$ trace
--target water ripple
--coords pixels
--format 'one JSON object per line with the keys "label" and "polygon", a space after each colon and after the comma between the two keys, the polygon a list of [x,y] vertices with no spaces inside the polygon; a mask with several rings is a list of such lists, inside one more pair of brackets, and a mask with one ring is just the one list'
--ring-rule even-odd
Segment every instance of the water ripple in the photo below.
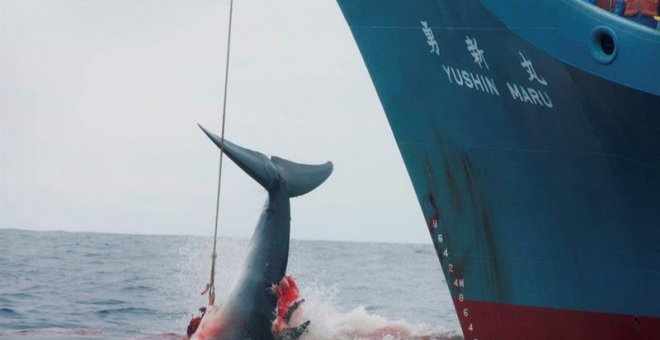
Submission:
{"label": "water ripple", "polygon": [[[184,333],[191,314],[206,303],[206,298],[198,295],[208,280],[209,249],[213,248],[210,237],[119,235],[86,233],[38,232],[0,229],[0,259],[0,339],[20,337],[17,332],[25,329],[27,338],[52,339],[69,339],[73,338],[98,339],[124,339],[168,333]],[[459,329],[451,298],[448,292],[432,245],[363,244],[359,243],[293,240],[288,269],[296,278],[306,301],[305,311],[319,311],[312,324],[323,325],[333,310],[349,311],[359,305],[367,306],[364,313],[341,314],[332,320],[345,320],[348,325],[354,325],[358,334],[371,321],[384,319],[384,326],[390,325],[387,320],[408,319],[415,325],[426,323],[450,331]],[[220,238],[216,281],[218,298],[222,301],[239,276],[249,240]],[[53,328],[65,329],[63,333],[40,330]],[[77,333],[79,329],[93,330],[101,333]],[[327,334],[321,334],[318,339],[328,338]],[[374,319],[373,313],[383,316]],[[387,296],[387,303],[383,303],[383,296]]]}
{"label": "water ripple", "polygon": [[0,308],[0,317],[13,318],[17,318],[21,315],[19,313],[14,310],[10,308]]}
{"label": "water ripple", "polygon": [[96,314],[103,316],[105,316],[113,314],[152,314],[156,312],[152,309],[146,308],[127,307],[125,308],[107,309],[101,310],[96,312]]}

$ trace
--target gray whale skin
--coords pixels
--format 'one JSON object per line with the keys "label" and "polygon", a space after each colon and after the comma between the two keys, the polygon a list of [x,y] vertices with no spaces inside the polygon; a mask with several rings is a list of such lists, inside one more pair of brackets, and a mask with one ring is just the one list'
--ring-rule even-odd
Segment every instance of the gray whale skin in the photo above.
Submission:
{"label": "gray whale skin", "polygon": [[272,288],[276,284],[280,282],[286,273],[289,251],[290,229],[290,198],[308,193],[324,182],[330,175],[333,169],[332,162],[318,165],[307,165],[295,163],[275,156],[269,157],[258,152],[243,148],[219,137],[200,126],[205,134],[237,165],[268,191],[268,198],[250,242],[248,253],[241,276],[234,288],[220,307],[210,306],[199,327],[191,339],[265,339],[298,338],[310,323],[306,322],[297,327],[287,329],[285,334],[273,334],[272,325],[276,317],[277,298]]}

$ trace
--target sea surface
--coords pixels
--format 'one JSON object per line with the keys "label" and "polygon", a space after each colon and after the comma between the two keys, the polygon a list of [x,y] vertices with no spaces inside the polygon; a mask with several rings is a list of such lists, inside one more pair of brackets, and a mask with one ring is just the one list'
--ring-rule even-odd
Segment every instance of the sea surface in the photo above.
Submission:
{"label": "sea surface", "polygon": [[[40,232],[0,228],[0,339],[122,339],[129,338],[152,339],[182,339],[189,319],[207,300],[200,293],[208,281],[212,243],[211,237],[134,235],[60,232]],[[288,273],[294,276],[306,301],[302,307],[302,317],[311,320],[310,330],[302,339],[451,339],[460,338],[460,329],[442,273],[432,245],[306,241],[292,240]],[[220,302],[238,277],[248,241],[243,239],[220,239],[216,283]]]}

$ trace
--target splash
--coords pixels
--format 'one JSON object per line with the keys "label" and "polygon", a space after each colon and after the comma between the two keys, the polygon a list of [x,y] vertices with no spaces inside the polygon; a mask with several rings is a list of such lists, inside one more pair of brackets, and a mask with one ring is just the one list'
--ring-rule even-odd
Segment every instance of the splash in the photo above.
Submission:
{"label": "splash", "polygon": [[[441,320],[431,325],[411,320],[392,318],[396,313],[392,308],[408,308],[397,302],[385,308],[387,316],[379,315],[368,307],[345,301],[346,295],[373,294],[372,290],[365,291],[347,288],[346,280],[340,277],[337,284],[328,278],[335,277],[336,272],[327,266],[316,266],[309,262],[310,252],[294,246],[289,257],[289,274],[295,276],[299,290],[295,297],[290,297],[285,305],[299,298],[305,300],[298,311],[293,315],[289,325],[299,325],[307,320],[311,320],[311,324],[300,340],[338,340],[407,339],[452,340],[463,339],[458,328]],[[241,265],[246,254],[247,241],[240,239],[221,239],[220,251],[223,259],[219,279],[220,304],[225,295],[236,283],[241,271]],[[187,299],[195,301],[187,304],[187,311],[200,306],[205,301],[198,296],[199,282],[205,282],[207,261],[199,261],[208,257],[199,249],[205,247],[187,247],[180,256],[184,258],[182,268],[185,278],[186,290],[194,292]],[[330,247],[319,250],[319,244],[313,243],[314,253],[323,252],[335,252],[334,244],[329,244]],[[181,319],[179,329],[184,329],[190,319],[190,315],[184,315]],[[353,276],[361,274],[349,271],[348,281],[361,280]],[[211,321],[213,313],[207,313],[207,322]],[[221,324],[219,319],[210,323]],[[367,275],[376,275],[370,271]]]}
{"label": "splash", "polygon": [[[376,340],[413,339],[436,340],[454,340],[463,339],[460,333],[423,323],[415,323],[402,319],[394,320],[375,314],[370,313],[364,306],[359,306],[347,312],[341,312],[336,309],[335,298],[339,292],[337,288],[322,286],[312,283],[300,292],[300,297],[305,298],[305,303],[292,316],[290,324],[296,325],[311,319],[311,324],[300,340]],[[215,334],[222,323],[216,310],[212,308],[207,313],[198,332],[192,339],[203,338],[202,334]],[[279,293],[283,299],[284,313],[289,305],[299,297],[298,287],[294,286]],[[278,315],[278,320],[283,316]]]}
{"label": "splash", "polygon": [[436,327],[423,323],[413,323],[403,319],[397,320],[391,320],[376,314],[370,314],[364,306],[359,306],[346,313],[338,312],[334,306],[334,296],[338,293],[337,289],[311,285],[308,291],[303,292],[306,302],[297,318],[293,323],[303,320],[312,320],[310,327],[302,339],[307,340],[325,339],[338,340],[376,340],[413,339],[438,340],[453,340],[464,339],[459,333],[442,328]]}

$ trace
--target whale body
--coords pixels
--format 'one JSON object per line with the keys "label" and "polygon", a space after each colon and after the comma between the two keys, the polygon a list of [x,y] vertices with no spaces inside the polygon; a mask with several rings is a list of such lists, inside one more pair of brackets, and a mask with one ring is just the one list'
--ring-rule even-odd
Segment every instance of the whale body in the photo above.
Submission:
{"label": "whale body", "polygon": [[[285,276],[288,262],[290,234],[290,198],[306,194],[322,184],[330,175],[333,169],[332,162],[316,165],[308,165],[295,163],[275,156],[269,157],[261,153],[241,147],[208,131],[200,125],[205,134],[237,165],[268,191],[268,197],[251,240],[241,276],[234,288],[220,307],[210,306],[192,339],[270,339],[283,338],[273,333],[273,323],[276,317],[277,297],[273,289]],[[288,338],[299,336],[309,324],[307,321],[301,329],[287,329]]]}

